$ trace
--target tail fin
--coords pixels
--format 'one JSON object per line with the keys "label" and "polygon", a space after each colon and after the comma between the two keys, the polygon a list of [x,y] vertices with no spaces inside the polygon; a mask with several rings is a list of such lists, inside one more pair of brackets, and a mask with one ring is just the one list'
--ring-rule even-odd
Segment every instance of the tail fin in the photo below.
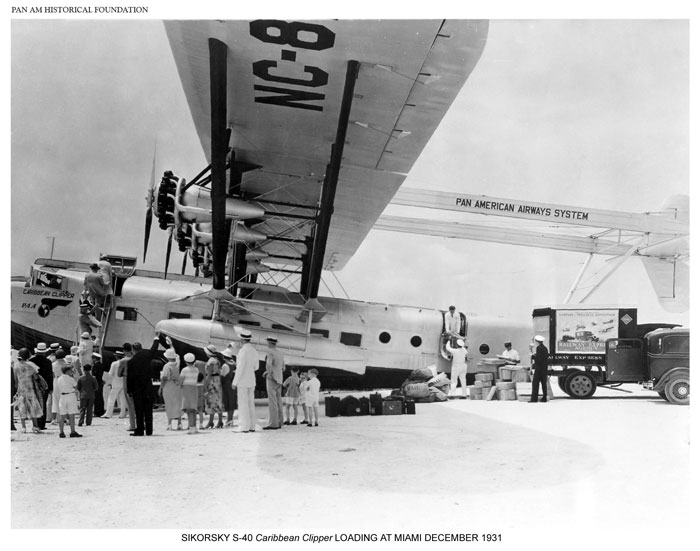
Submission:
{"label": "tail fin", "polygon": [[645,257],[642,261],[656,293],[659,302],[666,311],[678,313],[688,312],[689,307],[689,265],[682,260],[669,258]]}

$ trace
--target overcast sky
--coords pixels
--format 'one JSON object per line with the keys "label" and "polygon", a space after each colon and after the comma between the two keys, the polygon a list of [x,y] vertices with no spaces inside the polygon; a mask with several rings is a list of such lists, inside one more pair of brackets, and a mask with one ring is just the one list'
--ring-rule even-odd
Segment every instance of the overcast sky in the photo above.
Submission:
{"label": "overcast sky", "polygon": [[[406,186],[631,212],[655,211],[670,194],[688,194],[689,42],[688,21],[581,20],[523,21],[493,20],[482,58],[406,181]],[[152,21],[13,20],[11,29],[12,169],[11,274],[25,275],[33,258],[50,255],[50,235],[55,237],[54,258],[94,261],[100,252],[141,257],[146,193],[156,136],[158,141],[157,174],[169,169],[190,180],[205,164],[161,22]],[[373,230],[338,278],[353,299],[444,308],[453,302],[462,311],[529,319],[533,305],[562,303],[586,255]],[[633,258],[594,295],[592,303],[638,305],[640,321],[672,321],[687,323],[688,316],[665,313],[659,306],[641,263]],[[166,236],[154,223],[146,268],[163,269]],[[170,269],[179,270],[182,256],[174,250]],[[500,219],[502,224],[517,226],[517,220]],[[436,210],[421,215],[447,217]]]}

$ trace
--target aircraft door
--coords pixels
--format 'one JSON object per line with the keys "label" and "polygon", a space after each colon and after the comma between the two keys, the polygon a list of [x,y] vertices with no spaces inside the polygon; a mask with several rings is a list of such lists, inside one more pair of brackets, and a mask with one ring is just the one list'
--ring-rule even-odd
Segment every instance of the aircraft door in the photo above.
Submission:
{"label": "aircraft door", "polygon": [[639,339],[609,339],[606,343],[606,378],[608,382],[638,382],[644,380],[644,355],[643,342]]}

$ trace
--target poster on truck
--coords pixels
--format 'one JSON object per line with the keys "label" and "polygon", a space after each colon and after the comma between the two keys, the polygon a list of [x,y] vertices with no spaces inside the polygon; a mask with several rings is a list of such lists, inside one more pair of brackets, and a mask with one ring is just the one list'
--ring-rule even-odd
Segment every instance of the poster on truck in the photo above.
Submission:
{"label": "poster on truck", "polygon": [[567,309],[556,311],[556,353],[582,353],[605,354],[605,342],[610,338],[617,338],[619,333],[619,327],[618,310],[612,309],[590,310],[592,309],[571,310]]}

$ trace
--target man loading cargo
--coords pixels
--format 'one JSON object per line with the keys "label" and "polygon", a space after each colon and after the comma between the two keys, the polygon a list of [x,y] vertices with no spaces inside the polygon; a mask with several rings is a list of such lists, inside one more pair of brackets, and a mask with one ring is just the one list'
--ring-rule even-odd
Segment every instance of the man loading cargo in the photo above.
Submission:
{"label": "man loading cargo", "polygon": [[499,355],[496,357],[506,360],[507,365],[515,365],[520,363],[520,358],[518,352],[512,348],[512,342],[504,342],[505,350]]}
{"label": "man loading cargo", "polygon": [[467,347],[463,339],[456,339],[456,347],[452,347],[450,342],[446,342],[446,349],[452,357],[452,363],[450,379],[450,384],[451,390],[450,395],[456,391],[458,379],[461,382],[462,394],[465,398],[467,395],[466,374],[468,369],[467,358]]}

